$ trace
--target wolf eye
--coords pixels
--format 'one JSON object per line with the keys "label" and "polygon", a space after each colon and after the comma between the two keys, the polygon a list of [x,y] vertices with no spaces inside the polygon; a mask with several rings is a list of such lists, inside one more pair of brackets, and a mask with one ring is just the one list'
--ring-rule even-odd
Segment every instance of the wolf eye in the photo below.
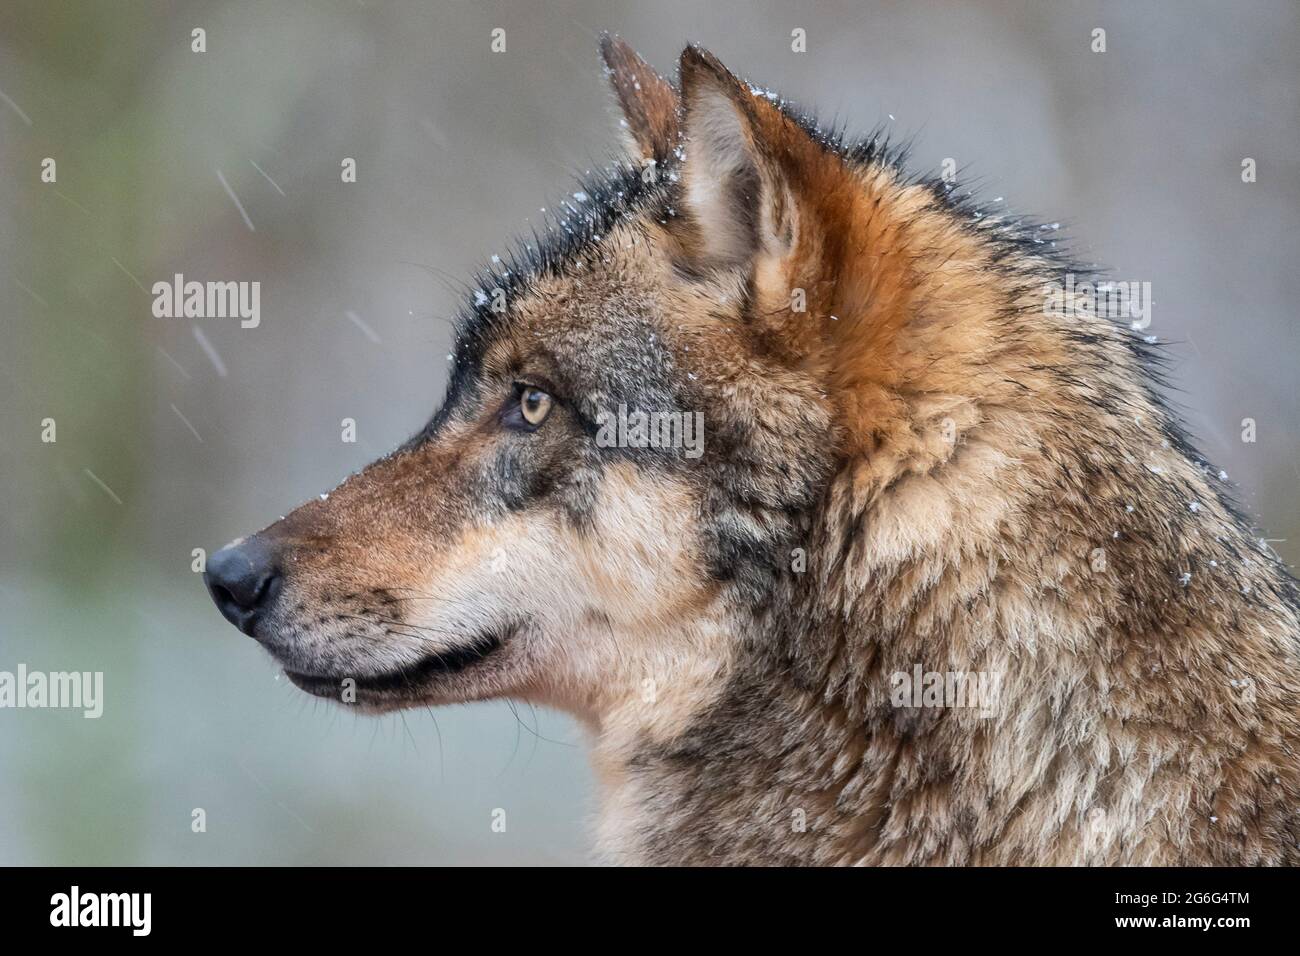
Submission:
{"label": "wolf eye", "polygon": [[517,404],[508,406],[503,417],[504,423],[512,427],[527,430],[534,430],[540,426],[548,416],[554,404],[552,397],[542,389],[526,385],[520,385]]}
{"label": "wolf eye", "polygon": [[526,422],[535,427],[539,426],[547,417],[552,406],[552,399],[546,392],[535,388],[527,388],[521,396],[520,405],[521,413]]}

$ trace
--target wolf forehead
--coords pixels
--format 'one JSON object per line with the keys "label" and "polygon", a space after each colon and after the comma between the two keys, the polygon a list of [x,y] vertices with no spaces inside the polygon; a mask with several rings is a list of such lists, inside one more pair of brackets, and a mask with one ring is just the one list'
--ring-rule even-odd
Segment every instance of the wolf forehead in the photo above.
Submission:
{"label": "wolf forehead", "polygon": [[586,176],[572,195],[551,211],[543,229],[476,273],[456,322],[456,336],[446,400],[429,427],[435,427],[471,394],[515,380],[552,391],[589,427],[622,404],[647,411],[680,411],[699,406],[698,370],[686,366],[691,346],[676,336],[694,309],[689,304],[664,302],[665,270],[672,269],[664,228],[675,214],[671,201],[671,170],[644,169],[623,161]]}

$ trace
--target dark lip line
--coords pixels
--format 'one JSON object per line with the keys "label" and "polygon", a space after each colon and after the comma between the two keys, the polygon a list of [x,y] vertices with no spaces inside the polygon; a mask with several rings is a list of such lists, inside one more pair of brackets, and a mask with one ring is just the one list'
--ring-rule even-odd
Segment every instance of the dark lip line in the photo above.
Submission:
{"label": "dark lip line", "polygon": [[297,683],[336,690],[343,680],[352,677],[358,690],[379,692],[407,690],[432,676],[456,673],[485,658],[503,645],[505,633],[482,634],[469,643],[443,652],[428,655],[411,665],[386,674],[365,676],[343,674],[328,676],[301,673],[285,667],[286,674]]}

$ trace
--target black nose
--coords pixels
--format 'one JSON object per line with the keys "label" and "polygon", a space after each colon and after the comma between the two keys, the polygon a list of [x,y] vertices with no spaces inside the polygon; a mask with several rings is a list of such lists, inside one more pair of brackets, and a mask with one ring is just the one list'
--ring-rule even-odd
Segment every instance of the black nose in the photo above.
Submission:
{"label": "black nose", "polygon": [[223,548],[208,558],[204,575],[205,583],[213,600],[225,618],[246,634],[254,636],[254,628],[260,615],[271,604],[279,590],[280,578],[273,551],[255,537],[240,544]]}

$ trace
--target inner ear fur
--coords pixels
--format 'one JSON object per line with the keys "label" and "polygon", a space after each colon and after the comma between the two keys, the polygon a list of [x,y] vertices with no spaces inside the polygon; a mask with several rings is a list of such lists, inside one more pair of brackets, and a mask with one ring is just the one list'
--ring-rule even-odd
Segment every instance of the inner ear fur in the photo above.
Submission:
{"label": "inner ear fur", "polygon": [[679,64],[682,92],[682,126],[685,154],[682,170],[684,210],[690,219],[695,243],[690,251],[709,265],[728,267],[745,266],[764,256],[787,257],[793,250],[797,240],[798,212],[787,166],[798,157],[788,151],[793,137],[806,135],[771,103],[755,95],[710,53],[693,45],[684,51]]}

